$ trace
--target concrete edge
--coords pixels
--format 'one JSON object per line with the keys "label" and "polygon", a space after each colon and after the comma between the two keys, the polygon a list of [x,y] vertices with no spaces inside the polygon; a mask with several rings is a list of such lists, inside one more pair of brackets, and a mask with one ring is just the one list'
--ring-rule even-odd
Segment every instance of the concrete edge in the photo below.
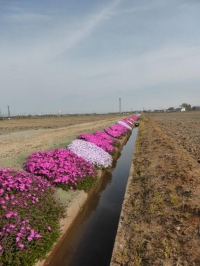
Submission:
{"label": "concrete edge", "polygon": [[87,200],[88,196],[87,193],[86,193],[82,190],[83,191],[79,191],[79,192],[73,200],[66,208],[66,217],[61,219],[60,219],[59,223],[60,227],[60,235],[58,239],[54,244],[51,251],[47,254],[45,259],[37,261],[34,265],[35,266],[44,266],[49,257],[55,252],[61,243],[63,238],[70,227],[74,221],[80,210],[83,206]]}

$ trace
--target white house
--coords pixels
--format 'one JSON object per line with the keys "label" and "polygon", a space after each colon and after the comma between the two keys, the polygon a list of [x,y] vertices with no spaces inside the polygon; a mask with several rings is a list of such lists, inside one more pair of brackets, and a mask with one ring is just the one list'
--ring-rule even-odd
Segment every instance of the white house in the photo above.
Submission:
{"label": "white house", "polygon": [[184,107],[180,109],[182,110],[180,111],[186,111],[185,107]]}

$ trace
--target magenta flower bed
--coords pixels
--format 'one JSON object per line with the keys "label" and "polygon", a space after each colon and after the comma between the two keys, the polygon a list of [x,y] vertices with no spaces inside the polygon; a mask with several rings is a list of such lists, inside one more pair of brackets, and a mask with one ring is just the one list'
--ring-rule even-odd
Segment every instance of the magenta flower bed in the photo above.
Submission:
{"label": "magenta flower bed", "polygon": [[130,119],[126,118],[122,120],[124,122],[129,125],[133,125],[133,123]]}
{"label": "magenta flower bed", "polygon": [[129,129],[120,124],[117,124],[110,126],[110,130],[111,128],[112,130],[120,132],[123,136],[123,134],[126,135],[130,130]]}
{"label": "magenta flower bed", "polygon": [[83,139],[87,141],[96,145],[101,148],[107,152],[112,153],[114,153],[115,149],[108,141],[102,138],[97,135],[89,134],[81,134],[77,137],[80,139]]}
{"label": "magenta flower bed", "polygon": [[100,131],[96,131],[92,134],[95,136],[99,136],[98,137],[105,140],[110,144],[114,146],[118,146],[120,145],[119,141],[112,138],[104,132]]}
{"label": "magenta flower bed", "polygon": [[110,128],[105,128],[104,131],[109,135],[115,138],[121,138],[121,137],[126,135],[128,133],[129,129],[119,124],[115,124],[115,125],[108,127]]}
{"label": "magenta flower bed", "polygon": [[132,130],[131,126],[128,125],[127,122],[122,121],[118,121],[117,124],[119,124],[130,130]]}
{"label": "magenta flower bed", "polygon": [[[51,246],[58,236],[58,220],[62,215],[64,208],[62,211],[57,202],[53,198],[53,189],[48,181],[41,178],[22,171],[17,171],[13,169],[8,169],[0,168],[0,217],[1,215],[0,224],[0,264],[5,265],[32,265],[32,263],[42,255],[44,255],[42,251],[39,255],[38,250],[45,250],[51,247]],[[36,247],[37,245],[37,252],[32,252]],[[56,237],[52,237],[53,233]]]}
{"label": "magenta flower bed", "polygon": [[38,175],[43,176],[49,180],[52,184],[61,185],[68,185],[64,188],[74,188],[77,186],[77,182],[86,177],[96,177],[96,171],[92,164],[86,161],[81,157],[77,155],[73,152],[69,150],[65,149],[56,149],[49,151],[42,151],[31,154],[28,158],[24,166],[27,171],[34,174]]}
{"label": "magenta flower bed", "polygon": [[132,116],[131,118],[133,121],[137,121],[139,117],[140,116],[134,115],[136,116]]}
{"label": "magenta flower bed", "polygon": [[109,135],[115,138],[120,138],[122,135],[122,133],[111,129],[109,128],[105,128],[104,131]]}

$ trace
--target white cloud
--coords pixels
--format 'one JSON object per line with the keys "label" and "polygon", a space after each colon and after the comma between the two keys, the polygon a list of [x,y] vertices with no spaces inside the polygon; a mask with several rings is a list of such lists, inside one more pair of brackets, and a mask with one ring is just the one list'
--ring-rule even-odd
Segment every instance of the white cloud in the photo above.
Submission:
{"label": "white cloud", "polygon": [[192,79],[199,79],[200,59],[200,46],[189,47],[173,45],[169,45],[152,52],[148,52],[129,58],[125,58],[118,61],[118,57],[114,60],[110,61],[106,61],[99,63],[97,68],[88,67],[86,66],[82,73],[83,75],[88,76],[88,81],[92,76],[94,80],[90,81],[96,88],[102,86],[98,84],[109,84],[110,88],[114,90],[118,88],[124,88],[124,90],[131,88],[138,89],[144,86],[154,86],[160,84],[164,84],[168,82],[177,82]]}
{"label": "white cloud", "polygon": [[116,0],[101,10],[95,13],[88,16],[82,21],[79,22],[79,25],[77,25],[77,29],[72,29],[70,33],[64,40],[66,40],[62,42],[54,44],[60,46],[60,49],[61,53],[70,49],[77,45],[79,43],[93,32],[100,24],[104,22],[112,16],[111,11],[117,7],[123,0]]}
{"label": "white cloud", "polygon": [[[38,38],[36,33],[30,31],[30,36],[22,36],[25,40],[24,44],[23,51],[16,53],[16,49],[13,45],[13,53],[11,49],[9,54],[13,61],[20,61],[24,62],[28,60],[33,62],[39,61],[44,62],[58,56],[67,51],[73,48],[77,45],[83,40],[93,33],[98,26],[106,21],[112,17],[111,11],[115,9],[123,0],[115,0],[106,6],[102,9],[97,11],[93,14],[90,14],[71,23],[67,17],[59,22],[59,17],[55,27],[54,25],[51,30],[49,28],[47,31],[43,30],[43,34],[40,34]],[[23,10],[20,10],[20,12],[10,14],[7,18],[26,23],[26,21],[31,21],[33,22],[39,20],[51,20],[51,16],[34,13],[27,13]],[[36,36],[34,40],[32,36]]]}

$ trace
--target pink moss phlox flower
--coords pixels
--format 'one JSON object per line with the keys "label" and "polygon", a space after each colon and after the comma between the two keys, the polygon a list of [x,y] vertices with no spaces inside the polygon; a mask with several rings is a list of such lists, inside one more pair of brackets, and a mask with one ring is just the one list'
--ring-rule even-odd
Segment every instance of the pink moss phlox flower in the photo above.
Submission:
{"label": "pink moss phlox flower", "polygon": [[18,246],[21,250],[22,249],[24,248],[24,244],[18,242]]}
{"label": "pink moss phlox flower", "polygon": [[111,153],[115,151],[115,149],[107,140],[102,138],[97,135],[91,134],[81,134],[77,137],[80,139],[83,139],[96,145],[104,150],[108,152],[112,152]]}
{"label": "pink moss phlox flower", "polygon": [[50,232],[51,231],[51,227],[49,226],[47,226],[47,228]]}
{"label": "pink moss phlox flower", "polygon": [[131,119],[126,118],[122,120],[120,120],[131,126],[132,124],[133,126],[133,123]]}
{"label": "pink moss phlox flower", "polygon": [[32,236],[28,236],[27,239],[29,242],[33,240],[33,237]]}
{"label": "pink moss phlox flower", "polygon": [[[32,229],[29,222],[32,218],[30,210],[32,207],[31,200],[33,197],[36,203],[40,201],[41,197],[45,198],[47,194],[43,195],[43,194],[48,192],[48,196],[53,193],[53,189],[48,181],[42,178],[26,172],[24,171],[18,171],[14,169],[10,168],[0,168],[0,189],[1,193],[0,198],[0,212],[1,216],[0,223],[0,238],[2,250],[6,252],[10,252],[10,247],[12,242],[13,249],[16,250],[16,248],[21,249],[25,249],[25,239],[30,242],[31,238],[30,235],[32,231],[32,238],[36,240],[42,236],[37,233],[37,224],[36,229]],[[39,188],[36,191],[35,188]],[[42,208],[38,205],[37,207]]]}
{"label": "pink moss phlox flower", "polygon": [[33,237],[34,237],[35,233],[35,230],[33,229],[31,230],[30,231],[30,236]]}
{"label": "pink moss phlox flower", "polygon": [[16,227],[16,225],[10,224],[9,227],[10,228],[12,229]]}
{"label": "pink moss phlox flower", "polygon": [[7,219],[13,216],[13,212],[10,212],[6,214],[6,217]]}
{"label": "pink moss phlox flower", "polygon": [[[46,178],[51,182],[55,184],[72,184],[76,185],[76,180],[80,180],[87,176],[96,177],[96,171],[93,166],[93,165],[88,162],[73,152],[69,150],[65,149],[56,149],[49,151],[42,151],[31,154],[28,158],[25,164],[25,169],[30,172],[36,175],[44,176]],[[36,198],[31,199],[35,202],[39,200]]]}
{"label": "pink moss phlox flower", "polygon": [[42,238],[42,235],[38,234],[35,234],[34,237],[35,239]]}
{"label": "pink moss phlox flower", "polygon": [[20,239],[20,237],[16,237],[16,242],[18,243]]}
{"label": "pink moss phlox flower", "polygon": [[[24,171],[17,171],[11,168],[3,169],[5,168],[0,168],[0,184],[4,190],[4,192],[8,188],[12,191],[24,192],[28,192],[31,191],[33,186],[35,186],[35,183],[39,184],[40,182],[40,186],[46,187],[45,188],[50,186],[48,182],[30,174]],[[4,200],[9,201],[10,199],[10,198],[6,192],[4,195]],[[27,195],[31,195],[31,193],[27,193]],[[16,211],[13,215],[17,215]],[[11,198],[13,201],[13,197]]]}
{"label": "pink moss phlox flower", "polygon": [[131,116],[130,120],[131,118],[133,121],[137,121],[140,115],[141,114],[136,114],[138,115]]}
{"label": "pink moss phlox flower", "polygon": [[115,138],[120,138],[122,135],[123,134],[117,131],[115,131],[109,128],[105,128],[104,131],[109,135]]}
{"label": "pink moss phlox flower", "polygon": [[122,132],[120,133],[125,134],[130,130],[128,128],[123,126],[124,125],[119,124],[115,124],[115,125],[110,126],[110,130],[111,129],[115,131]]}
{"label": "pink moss phlox flower", "polygon": [[133,130],[132,129],[126,122],[122,121],[118,121],[117,123],[129,129],[129,130]]}
{"label": "pink moss phlox flower", "polygon": [[115,146],[120,145],[119,141],[115,139],[114,139],[110,136],[104,132],[98,131],[96,131],[92,134],[99,137],[100,138],[105,140],[110,144]]}
{"label": "pink moss phlox flower", "polygon": [[109,135],[115,138],[119,138],[126,135],[129,132],[127,131],[131,131],[129,129],[119,124],[116,124],[109,127],[110,128],[105,128],[104,131]]}

